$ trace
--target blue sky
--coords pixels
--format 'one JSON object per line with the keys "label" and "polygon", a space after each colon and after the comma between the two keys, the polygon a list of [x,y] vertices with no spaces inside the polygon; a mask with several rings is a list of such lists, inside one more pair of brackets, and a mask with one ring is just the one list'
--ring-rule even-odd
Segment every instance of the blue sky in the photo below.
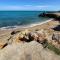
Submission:
{"label": "blue sky", "polygon": [[60,10],[60,0],[0,0],[0,10],[37,10],[35,11],[42,10]]}

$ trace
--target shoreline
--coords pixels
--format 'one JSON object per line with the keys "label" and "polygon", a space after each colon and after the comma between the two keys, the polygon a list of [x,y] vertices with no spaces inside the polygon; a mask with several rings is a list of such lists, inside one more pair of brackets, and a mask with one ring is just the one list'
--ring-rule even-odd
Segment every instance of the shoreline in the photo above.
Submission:
{"label": "shoreline", "polygon": [[34,23],[33,23],[29,25],[17,26],[13,26],[1,27],[0,30],[9,30],[20,29],[24,29],[34,27],[40,25],[42,25],[51,21],[55,19],[52,18],[50,19],[49,19],[45,21]]}
{"label": "shoreline", "polygon": [[[51,27],[55,27],[56,26],[59,25],[59,22],[58,21],[56,21],[54,19],[50,19],[43,22],[42,22],[41,23],[39,22],[39,23],[33,24],[33,25],[31,24],[30,27],[28,26],[28,27],[21,28],[19,27],[19,28],[15,28],[15,29],[13,28],[11,29],[0,28],[0,40],[2,40],[2,38],[5,39],[5,36],[10,36],[12,31],[13,32],[13,31],[22,31],[26,29],[30,30],[30,31],[41,30],[41,29],[51,29]],[[4,37],[4,38],[3,38]]]}

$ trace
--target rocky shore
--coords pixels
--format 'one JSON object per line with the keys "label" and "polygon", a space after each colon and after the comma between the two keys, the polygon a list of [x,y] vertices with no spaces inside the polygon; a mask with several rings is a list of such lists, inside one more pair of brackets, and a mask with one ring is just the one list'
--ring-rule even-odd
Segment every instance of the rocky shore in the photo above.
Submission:
{"label": "rocky shore", "polygon": [[59,21],[60,21],[60,13],[56,12],[54,13],[43,13],[39,15],[39,17],[42,16],[42,17],[46,17],[53,18]]}
{"label": "rocky shore", "polygon": [[56,60],[60,60],[60,31],[57,31],[52,28],[54,28],[58,26],[59,25],[60,25],[59,21],[57,21],[53,19],[53,20],[50,21],[41,25],[38,25],[33,27],[21,29],[6,30],[0,30],[0,60],[54,60],[52,59]]}

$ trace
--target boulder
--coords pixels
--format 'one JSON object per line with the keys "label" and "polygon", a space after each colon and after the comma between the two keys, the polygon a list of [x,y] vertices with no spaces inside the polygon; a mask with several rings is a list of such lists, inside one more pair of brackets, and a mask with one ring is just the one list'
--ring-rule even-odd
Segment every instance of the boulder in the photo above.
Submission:
{"label": "boulder", "polygon": [[54,33],[52,36],[52,40],[60,41],[60,34],[58,33]]}
{"label": "boulder", "polygon": [[17,33],[21,31],[12,31],[11,34],[12,35],[16,34]]}
{"label": "boulder", "polygon": [[36,32],[33,32],[29,33],[28,37],[29,35],[29,40],[33,40],[37,41],[38,36]]}
{"label": "boulder", "polygon": [[36,32],[38,36],[38,40],[39,42],[43,42],[46,38],[46,37],[45,33],[43,29],[40,30]]}
{"label": "boulder", "polygon": [[22,31],[16,35],[14,36],[13,41],[16,42],[27,41],[28,37],[28,34],[30,31],[26,29],[27,30]]}
{"label": "boulder", "polygon": [[9,44],[0,42],[0,49],[1,49],[8,45]]}
{"label": "boulder", "polygon": [[29,33],[30,31],[27,29],[24,30],[20,32],[20,33],[24,35]]}

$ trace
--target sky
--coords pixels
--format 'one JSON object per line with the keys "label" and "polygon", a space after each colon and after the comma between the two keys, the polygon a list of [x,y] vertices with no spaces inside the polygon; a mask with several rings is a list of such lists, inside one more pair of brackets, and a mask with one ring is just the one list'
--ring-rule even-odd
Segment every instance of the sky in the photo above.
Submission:
{"label": "sky", "polygon": [[37,11],[44,10],[51,11],[54,10],[52,11],[56,10],[60,10],[60,0],[0,0],[0,10],[30,10]]}

